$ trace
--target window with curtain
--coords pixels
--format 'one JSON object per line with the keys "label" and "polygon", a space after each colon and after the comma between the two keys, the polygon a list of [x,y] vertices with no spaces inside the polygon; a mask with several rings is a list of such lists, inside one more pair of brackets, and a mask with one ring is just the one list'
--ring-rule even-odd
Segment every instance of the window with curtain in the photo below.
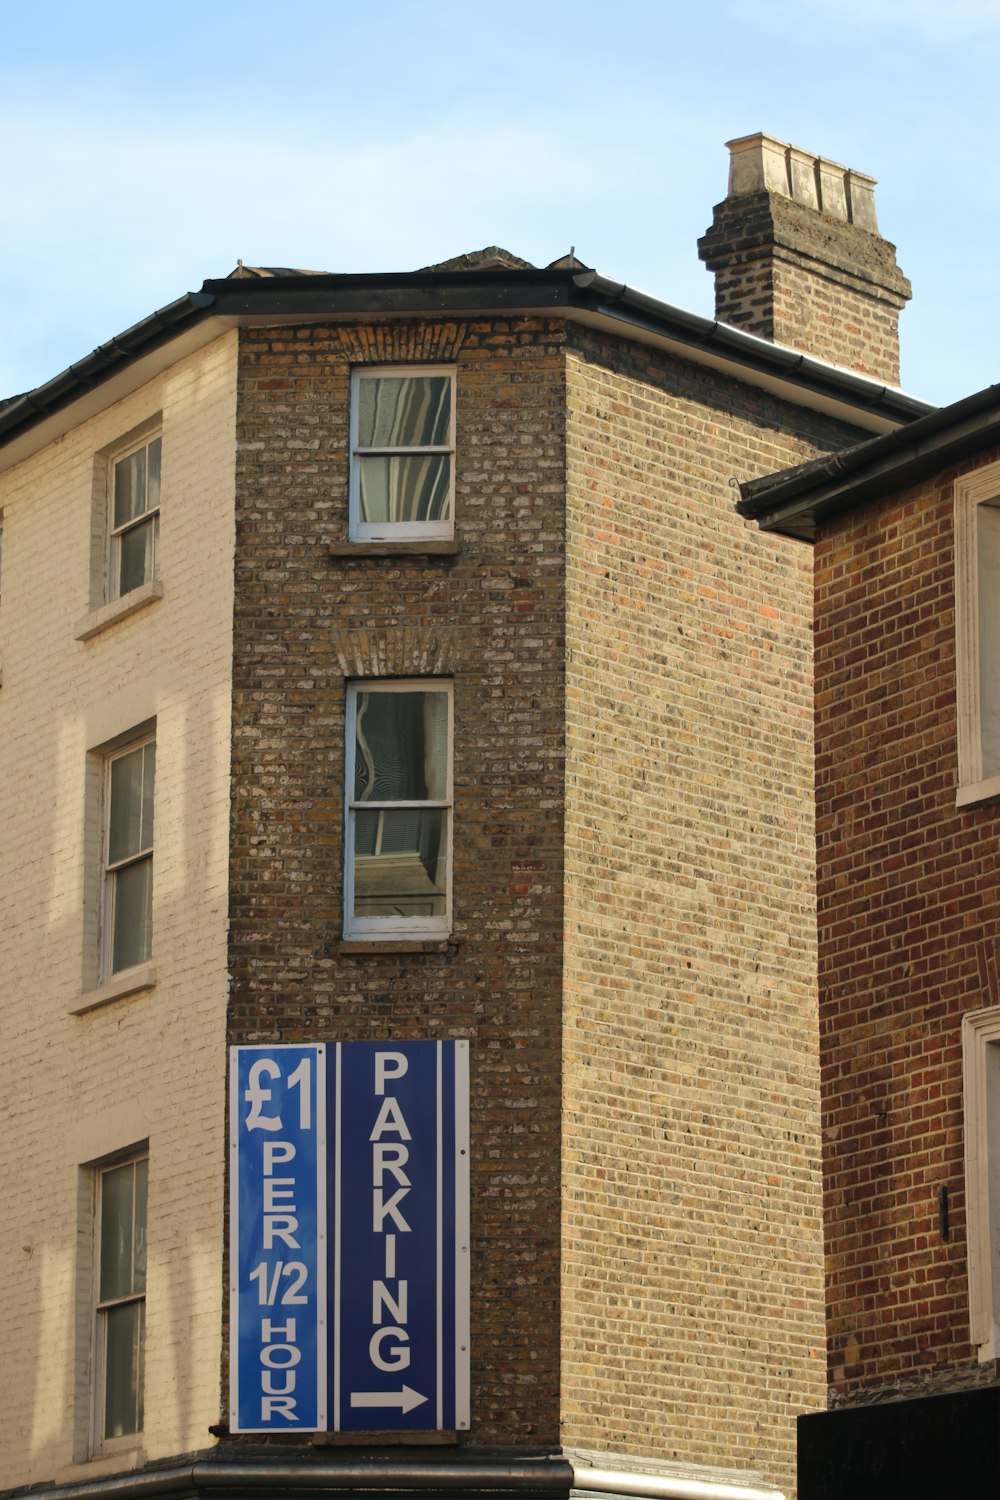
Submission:
{"label": "window with curtain", "polygon": [[450,928],[451,766],[451,685],[437,681],[357,683],[348,689],[345,908],[345,934],[392,935],[445,934]]}
{"label": "window with curtain", "polygon": [[363,369],[354,371],[351,393],[351,449],[350,534],[353,541],[447,538],[453,536],[454,478],[454,371],[439,368],[396,367],[389,369]]}

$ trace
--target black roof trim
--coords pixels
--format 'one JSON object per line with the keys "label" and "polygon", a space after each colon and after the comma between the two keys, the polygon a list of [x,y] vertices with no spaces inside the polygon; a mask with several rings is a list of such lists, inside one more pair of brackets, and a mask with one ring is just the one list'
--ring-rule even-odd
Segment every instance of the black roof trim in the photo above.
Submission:
{"label": "black roof trim", "polygon": [[829,396],[839,402],[880,411],[888,420],[905,421],[934,410],[933,406],[898,389],[779,344],[775,344],[727,324],[687,312],[623,284],[611,282],[593,270],[578,274],[573,278],[581,291],[593,293],[601,302],[600,311],[613,312],[633,326],[652,328],[679,343],[713,351],[718,357]]}
{"label": "black roof trim", "polygon": [[826,457],[741,484],[736,510],[768,530],[812,541],[819,523],[893,491],[902,489],[1000,440],[1000,385],[992,385],[946,407],[932,411],[902,427]]}
{"label": "black roof trim", "polygon": [[149,353],[171,340],[185,327],[202,319],[212,308],[212,298],[203,292],[187,294],[158,310],[112,339],[44,384],[0,406],[0,446],[102,383],[129,361]]}
{"label": "black roof trim", "polygon": [[584,311],[613,319],[627,332],[652,334],[687,347],[708,352],[723,361],[790,383],[849,406],[876,411],[888,421],[904,422],[933,409],[910,395],[715,321],[692,314],[586,269],[475,269],[360,274],[296,273],[206,279],[200,292],[186,294],[130,328],[42,386],[0,407],[0,447],[116,374],[125,364],[157,349],[186,328],[207,317],[271,319],[459,315]]}
{"label": "black roof trim", "polygon": [[569,273],[561,271],[474,269],[444,272],[424,271],[394,275],[363,273],[354,275],[314,274],[308,278],[275,276],[264,279],[206,280],[201,290],[213,297],[215,314],[231,318],[258,317],[278,319],[297,316],[330,317],[442,315],[491,311],[516,313],[539,309],[565,309],[569,304]]}

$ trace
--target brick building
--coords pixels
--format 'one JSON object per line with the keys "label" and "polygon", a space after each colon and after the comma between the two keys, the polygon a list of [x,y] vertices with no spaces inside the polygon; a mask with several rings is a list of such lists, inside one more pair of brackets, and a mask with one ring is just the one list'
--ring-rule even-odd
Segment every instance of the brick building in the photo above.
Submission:
{"label": "brick building", "polygon": [[[885,322],[905,286],[875,229],[869,180],[759,136],[735,144],[729,196],[706,240],[733,321],[754,322],[782,263],[818,308],[788,349],[731,324],[697,318],[571,262],[538,270],[496,249],[417,273],[338,276],[242,268],[161,310],[51,382],[0,409],[0,503],[7,542],[0,613],[0,762],[6,795],[0,967],[5,979],[7,1328],[0,1484],[55,1496],[204,1490],[595,1490],[664,1496],[773,1494],[794,1481],[794,1415],[823,1401],[822,1251],[813,895],[811,557],[795,540],[763,534],[733,513],[731,479],[801,463],[895,429],[928,409],[896,390],[897,350]],[[229,1432],[227,1414],[226,1046],[428,1040],[468,1042],[471,1078],[471,1414],[467,1430],[262,1435]],[[784,226],[769,244],[757,221],[767,205]],[[831,297],[845,336],[830,342]]]}
{"label": "brick building", "polygon": [[800,1422],[800,1497],[809,1500],[987,1489],[1000,1479],[996,1439],[1000,1392],[997,1378],[1000,1259],[997,1254],[1000,997],[997,987],[997,799],[1000,794],[997,669],[1000,472],[1000,400],[995,386],[836,458],[745,485],[742,509],[770,533],[812,538],[815,563],[819,953],[830,1409]]}

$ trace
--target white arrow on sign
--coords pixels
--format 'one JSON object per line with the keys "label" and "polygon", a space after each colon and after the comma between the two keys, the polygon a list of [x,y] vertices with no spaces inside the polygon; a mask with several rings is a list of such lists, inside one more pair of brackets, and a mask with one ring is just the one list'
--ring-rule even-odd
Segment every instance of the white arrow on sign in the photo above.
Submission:
{"label": "white arrow on sign", "polygon": [[400,1391],[392,1392],[351,1392],[350,1403],[352,1407],[399,1407],[405,1413],[426,1402],[429,1398],[404,1385]]}

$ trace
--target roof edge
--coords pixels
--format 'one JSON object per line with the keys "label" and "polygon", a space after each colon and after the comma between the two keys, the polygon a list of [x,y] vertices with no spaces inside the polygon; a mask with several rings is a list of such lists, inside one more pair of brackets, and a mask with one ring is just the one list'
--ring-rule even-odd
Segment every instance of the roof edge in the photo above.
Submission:
{"label": "roof edge", "polygon": [[677,340],[693,347],[717,347],[720,354],[733,362],[771,374],[775,377],[828,393],[849,404],[872,410],[877,409],[892,420],[907,422],[937,410],[935,406],[900,389],[781,344],[771,342],[726,323],[696,315],[621,283],[612,282],[592,270],[574,275],[575,285],[603,297],[608,311],[617,303],[640,315],[664,322]]}
{"label": "roof edge", "polygon": [[126,364],[168,342],[185,328],[205,317],[212,309],[214,298],[203,291],[186,293],[116,336],[42,385],[11,400],[0,409],[0,446],[102,383]]}
{"label": "roof edge", "polygon": [[688,312],[592,271],[572,268],[519,270],[471,268],[455,271],[343,274],[316,273],[205,280],[199,292],[189,292],[122,332],[44,384],[0,406],[0,449],[205,318],[218,317],[234,327],[245,321],[404,316],[425,317],[489,312],[512,315],[550,312],[572,317],[574,309],[598,313],[620,324],[625,335],[653,334],[689,349],[872,414],[889,423],[908,422],[935,409],[900,390],[726,325]]}
{"label": "roof edge", "polygon": [[807,464],[742,483],[736,509],[741,515],[757,521],[762,529],[812,541],[819,523],[880,497],[893,490],[906,487],[1000,439],[1000,384],[992,385],[946,407],[936,409],[904,426]]}

